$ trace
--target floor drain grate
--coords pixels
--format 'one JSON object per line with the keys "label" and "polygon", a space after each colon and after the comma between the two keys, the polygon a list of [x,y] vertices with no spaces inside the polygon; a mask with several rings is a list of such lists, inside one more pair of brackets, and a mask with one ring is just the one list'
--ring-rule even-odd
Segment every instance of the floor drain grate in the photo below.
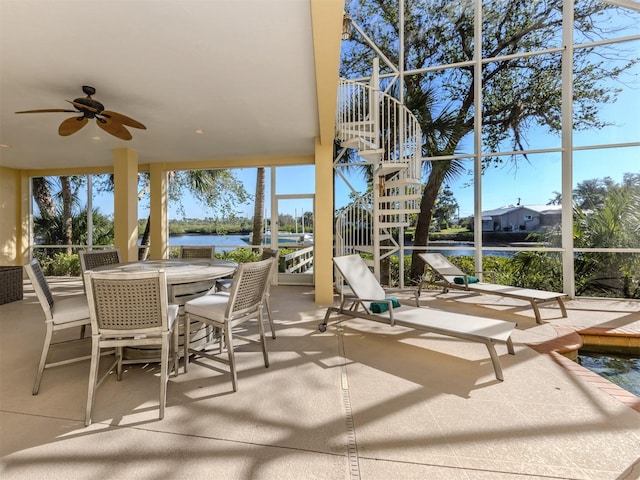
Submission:
{"label": "floor drain grate", "polygon": [[349,392],[348,379],[346,371],[346,360],[344,355],[343,334],[342,328],[338,328],[338,345],[339,355],[342,360],[341,371],[341,381],[343,410],[345,415],[345,419],[347,435],[347,450],[349,465],[350,480],[360,480],[360,473],[355,430],[353,419]]}

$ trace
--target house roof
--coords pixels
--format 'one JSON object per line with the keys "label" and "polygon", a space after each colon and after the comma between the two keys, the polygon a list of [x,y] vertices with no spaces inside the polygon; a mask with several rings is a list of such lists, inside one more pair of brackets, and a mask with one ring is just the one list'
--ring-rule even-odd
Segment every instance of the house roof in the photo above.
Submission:
{"label": "house roof", "polygon": [[491,210],[483,211],[481,216],[486,217],[500,216],[519,210],[529,210],[537,212],[542,215],[551,214],[559,214],[562,208],[561,205],[508,205]]}
{"label": "house roof", "polygon": [[[297,0],[260,1],[256,0],[132,0],[122,1],[100,0],[3,0],[0,4],[0,143],[12,146],[0,149],[0,166],[28,169],[111,165],[113,148],[130,148],[138,151],[140,163],[177,162],[255,157],[314,155],[315,138],[322,132],[318,63],[321,56],[335,56],[335,70],[329,75],[337,81],[342,5],[339,1]],[[85,96],[82,85],[96,87],[95,99],[103,103],[106,109],[120,113],[146,124],[147,130],[130,129],[134,139],[125,142],[102,131],[92,120],[75,134],[63,138],[57,134],[59,124],[73,113],[39,113],[15,115],[15,111],[52,108],[73,109],[66,101]],[[313,3],[336,10],[330,21],[319,26]],[[335,93],[335,85],[328,85],[327,91]],[[203,135],[194,134],[195,129],[205,130]]]}

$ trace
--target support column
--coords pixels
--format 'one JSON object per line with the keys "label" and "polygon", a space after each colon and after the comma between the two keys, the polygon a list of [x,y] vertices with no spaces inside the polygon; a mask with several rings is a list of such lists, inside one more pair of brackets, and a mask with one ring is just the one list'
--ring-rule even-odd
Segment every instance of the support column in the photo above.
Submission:
{"label": "support column", "polygon": [[138,236],[138,201],[137,196],[138,174],[138,153],[133,150],[124,148],[114,150],[113,157],[114,163],[114,246],[120,249],[121,256],[123,261],[136,261],[138,257],[138,248],[137,244]]}
{"label": "support column", "polygon": [[315,256],[314,260],[315,292],[315,300],[317,304],[333,305],[333,234],[334,224],[333,153],[335,133],[335,121],[340,59],[341,31],[344,8],[344,0],[310,0],[316,82],[316,91],[318,108],[319,136],[315,141],[315,207],[314,234]]}
{"label": "support column", "polygon": [[561,87],[562,142],[562,198],[561,202],[562,208],[561,227],[562,235],[563,291],[571,299],[575,298],[575,277],[573,229],[573,69],[574,65],[573,60],[574,51],[573,46],[574,0],[565,0],[563,4],[563,19],[562,26],[564,50],[562,54]]}
{"label": "support column", "polygon": [[[482,115],[476,114],[474,118],[474,232],[475,270],[480,272],[484,271],[482,250],[483,242],[482,213]],[[483,33],[482,4],[482,0],[474,0],[474,60],[474,112],[482,112],[483,97],[482,68],[482,37]],[[479,277],[482,279],[482,272]]]}
{"label": "support column", "polygon": [[168,179],[166,170],[164,164],[150,164],[150,259],[168,259]]}
{"label": "support column", "polygon": [[315,190],[316,194],[314,228],[314,243],[315,247],[314,262],[315,290],[315,303],[328,305],[333,304],[333,232],[334,216],[333,207],[334,201],[333,178],[333,142],[326,142],[322,146],[317,138],[315,144]]}

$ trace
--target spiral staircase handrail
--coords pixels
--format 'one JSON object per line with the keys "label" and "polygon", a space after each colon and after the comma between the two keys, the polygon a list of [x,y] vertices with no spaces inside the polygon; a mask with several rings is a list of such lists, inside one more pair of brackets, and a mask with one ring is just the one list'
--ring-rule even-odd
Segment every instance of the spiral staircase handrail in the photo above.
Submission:
{"label": "spiral staircase handrail", "polygon": [[410,110],[396,98],[370,85],[342,78],[339,82],[336,116],[336,137],[342,142],[347,144],[351,141],[359,141],[358,150],[379,150],[383,152],[380,160],[381,164],[409,163],[407,175],[411,178],[420,178],[420,172],[422,133],[418,120]]}
{"label": "spiral staircase handrail", "polygon": [[[371,266],[378,277],[380,261],[402,249],[396,238],[402,237],[403,228],[408,225],[409,214],[419,212],[422,151],[422,132],[416,116],[397,99],[373,86],[347,79],[340,79],[337,99],[336,122],[336,138],[344,149],[355,149],[363,162],[373,166],[374,188],[360,196],[336,215],[335,254],[367,253],[372,255]],[[341,153],[335,163],[335,169],[349,165],[340,163]],[[372,82],[377,84],[377,76],[373,75]]]}

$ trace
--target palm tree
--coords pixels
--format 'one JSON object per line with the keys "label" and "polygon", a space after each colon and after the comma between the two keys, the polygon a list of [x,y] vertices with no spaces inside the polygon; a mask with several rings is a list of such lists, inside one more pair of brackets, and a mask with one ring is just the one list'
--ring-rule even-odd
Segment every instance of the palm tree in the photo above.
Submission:
{"label": "palm tree", "polygon": [[[594,210],[584,210],[577,205],[574,214],[574,238],[576,247],[595,248],[640,248],[640,175],[635,175],[636,182],[610,185],[603,200],[601,208]],[[581,272],[578,283],[579,293],[597,295],[609,292],[628,298],[638,298],[640,294],[640,261],[635,254],[615,253],[585,252],[578,255],[576,262],[576,270]],[[627,174],[624,179],[633,179],[633,174]]]}
{"label": "palm tree", "polygon": [[61,188],[61,195],[63,202],[62,216],[63,224],[64,242],[67,246],[66,253],[70,255],[72,253],[73,235],[72,201],[71,181],[68,176],[60,176]]}
{"label": "palm tree", "polygon": [[[610,179],[596,179],[583,182],[573,192],[578,204],[574,208],[573,236],[575,248],[640,248],[640,174],[626,173],[621,184],[617,184]],[[592,252],[576,253],[575,268],[576,294],[594,296],[619,296],[625,298],[640,298],[640,259],[636,254]],[[557,291],[561,291],[562,263],[560,255],[538,252],[519,252],[513,259],[512,266],[514,285]],[[581,206],[583,202],[579,194],[585,185],[602,185],[607,184],[606,188],[601,192],[599,206],[593,209],[586,209]],[[543,239],[549,246],[560,247],[561,239],[560,232],[557,228],[548,232]]]}
{"label": "palm tree", "polygon": [[255,196],[254,211],[252,235],[252,245],[261,245],[263,241],[264,217],[265,190],[266,184],[265,167],[259,167],[257,170]]}
{"label": "palm tree", "polygon": [[[67,245],[66,254],[72,254],[73,236],[74,210],[79,205],[78,196],[78,189],[83,183],[82,178],[77,176],[61,176],[59,177],[33,177],[32,182],[33,198],[36,203],[41,218],[53,221],[52,226],[57,223],[52,220],[59,216],[61,223],[61,236],[57,236],[55,244]],[[59,190],[54,193],[54,189],[59,186]]]}
{"label": "palm tree", "polygon": [[55,206],[51,192],[52,188],[52,180],[48,177],[32,177],[32,191],[33,197],[40,212],[47,215],[52,216],[55,214]]}

